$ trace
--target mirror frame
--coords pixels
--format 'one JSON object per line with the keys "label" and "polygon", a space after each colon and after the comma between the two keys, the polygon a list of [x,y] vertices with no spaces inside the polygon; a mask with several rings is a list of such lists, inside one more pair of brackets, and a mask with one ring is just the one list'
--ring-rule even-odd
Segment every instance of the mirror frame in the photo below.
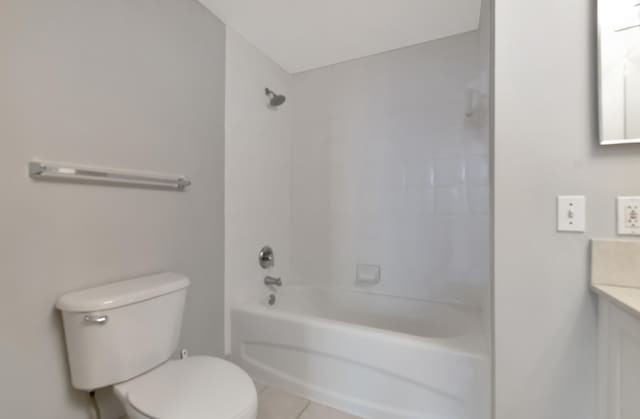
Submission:
{"label": "mirror frame", "polygon": [[611,145],[636,144],[640,144],[640,138],[628,139],[622,139],[614,140],[605,138],[602,127],[603,127],[603,85],[602,70],[603,66],[602,59],[602,32],[601,28],[602,10],[604,2],[609,0],[597,0],[597,6],[596,10],[597,16],[597,82],[597,89],[598,131],[599,144],[604,146]]}

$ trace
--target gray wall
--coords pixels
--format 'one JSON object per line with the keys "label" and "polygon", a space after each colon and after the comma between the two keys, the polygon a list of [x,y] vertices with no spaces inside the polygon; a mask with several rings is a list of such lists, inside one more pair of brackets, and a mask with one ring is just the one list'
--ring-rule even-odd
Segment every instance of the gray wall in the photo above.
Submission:
{"label": "gray wall", "polygon": [[[496,419],[592,419],[595,415],[596,345],[596,303],[588,288],[588,246],[591,237],[613,237],[615,233],[615,196],[625,194],[640,194],[640,146],[602,147],[597,145],[595,3],[581,0],[495,0],[496,11],[495,62],[495,287]],[[585,194],[588,200],[588,230],[586,234],[560,234],[555,232],[555,197],[561,194]]]}
{"label": "gray wall", "polygon": [[[90,418],[87,395],[70,389],[60,317],[53,307],[57,297],[66,292],[157,271],[172,270],[187,274],[194,281],[189,296],[182,342],[192,353],[223,354],[224,196],[224,26],[195,1],[173,0],[59,0],[54,2],[31,0],[4,0],[0,5],[0,183],[3,195],[0,211],[0,372],[0,404],[3,418]],[[32,158],[182,174],[192,177],[194,184],[186,193],[34,182],[26,176],[26,164]],[[107,419],[119,413],[118,409],[107,409]]]}

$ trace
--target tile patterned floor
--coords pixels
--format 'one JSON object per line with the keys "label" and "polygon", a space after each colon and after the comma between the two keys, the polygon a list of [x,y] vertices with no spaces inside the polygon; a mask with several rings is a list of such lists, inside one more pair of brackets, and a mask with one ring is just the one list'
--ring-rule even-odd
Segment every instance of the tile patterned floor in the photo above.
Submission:
{"label": "tile patterned floor", "polygon": [[281,390],[256,383],[259,401],[258,414],[258,419],[362,419],[355,416],[310,401],[300,397],[292,395]]}

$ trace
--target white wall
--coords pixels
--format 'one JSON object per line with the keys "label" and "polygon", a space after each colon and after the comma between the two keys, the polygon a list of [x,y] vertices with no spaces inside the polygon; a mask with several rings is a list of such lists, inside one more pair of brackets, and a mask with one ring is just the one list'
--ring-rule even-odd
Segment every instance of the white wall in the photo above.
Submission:
{"label": "white wall", "polygon": [[[495,0],[495,291],[496,419],[591,419],[595,417],[596,343],[596,303],[588,288],[589,273],[588,242],[591,237],[603,238],[615,236],[615,195],[640,194],[640,146],[618,146],[602,147],[597,145],[596,80],[596,32],[594,3],[577,0],[555,1]],[[588,230],[586,234],[560,234],[555,232],[556,196],[561,194],[586,194],[588,202]]]}
{"label": "white wall", "polygon": [[478,304],[489,283],[490,239],[489,192],[489,143],[487,110],[465,119],[467,87],[482,78],[487,44],[478,31],[300,74],[294,77],[296,103],[292,162],[292,255],[294,280],[322,286],[354,287],[356,264],[381,265],[382,283],[365,289],[386,294],[445,301],[466,301]]}
{"label": "white wall", "polygon": [[[224,142],[223,137],[224,75],[224,29],[221,23],[195,1],[171,0],[58,1],[8,0],[0,4],[0,142],[0,176],[3,194],[0,210],[0,372],[1,417],[87,419],[90,415],[88,394],[71,390],[59,313],[53,308],[57,298],[67,292],[157,271],[171,270],[185,273],[193,280],[187,303],[182,344],[195,354],[223,354],[224,194]],[[26,162],[35,158],[92,165],[186,174],[192,178],[193,186],[183,193],[126,188],[34,182],[27,177]],[[106,409],[104,418],[110,419],[122,411]]]}
{"label": "white wall", "polygon": [[[231,29],[227,29],[227,39],[226,144],[226,277],[228,285],[228,303],[232,304],[261,296],[268,291],[262,281],[266,274],[281,276],[288,281],[290,268],[290,179],[292,118],[294,105],[291,93],[292,77]],[[267,272],[258,266],[258,252],[265,244],[273,247],[276,259],[275,267]],[[267,87],[287,96],[287,102],[276,110],[268,107],[268,98],[263,90]]]}

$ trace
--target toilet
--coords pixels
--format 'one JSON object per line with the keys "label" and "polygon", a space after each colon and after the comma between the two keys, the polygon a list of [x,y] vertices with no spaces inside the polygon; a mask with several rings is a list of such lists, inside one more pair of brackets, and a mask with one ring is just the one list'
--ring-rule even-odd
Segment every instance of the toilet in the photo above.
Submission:
{"label": "toilet", "polygon": [[188,277],[173,273],[161,274],[128,280],[64,295],[57,302],[56,306],[62,314],[72,384],[76,389],[90,391],[110,387],[123,405],[129,419],[257,419],[257,394],[252,380],[243,370],[228,361],[208,356],[197,356],[172,359],[178,347],[187,289],[190,283]]}

